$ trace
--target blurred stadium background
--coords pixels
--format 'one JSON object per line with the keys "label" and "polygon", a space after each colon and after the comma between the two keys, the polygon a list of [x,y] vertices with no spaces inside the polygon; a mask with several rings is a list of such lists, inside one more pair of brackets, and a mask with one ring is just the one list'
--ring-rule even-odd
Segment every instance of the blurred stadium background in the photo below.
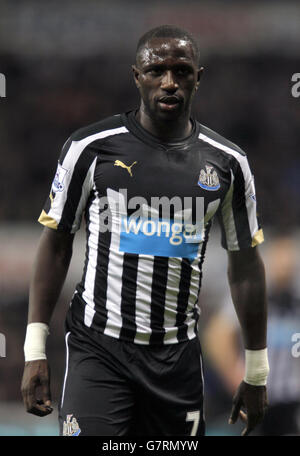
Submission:
{"label": "blurred stadium background", "polygon": [[[52,372],[51,385],[55,409],[52,415],[43,419],[24,413],[20,391],[23,366],[23,347],[27,316],[28,282],[37,241],[42,229],[36,221],[47,196],[60,149],[71,132],[80,127],[110,115],[134,108],[138,105],[138,95],[132,80],[130,64],[134,61],[135,48],[138,38],[151,27],[165,23],[183,26],[198,38],[205,71],[194,107],[194,112],[199,121],[240,145],[247,153],[255,175],[261,220],[267,240],[261,250],[268,268],[268,252],[278,235],[283,235],[292,241],[296,259],[290,273],[288,291],[298,300],[297,280],[299,276],[300,240],[299,226],[300,214],[299,193],[300,171],[300,98],[292,98],[291,91],[293,74],[300,71],[300,10],[298,1],[218,1],[168,0],[157,2],[84,0],[64,1],[0,1],[0,72],[6,76],[7,88],[6,98],[0,98],[0,189],[0,332],[6,336],[6,357],[0,358],[0,435],[57,435],[57,403],[64,372],[64,349],[63,330],[64,316],[75,284],[80,278],[83,261],[84,241],[83,229],[77,236],[70,273],[51,323],[51,335],[48,339],[48,356]],[[202,312],[200,335],[203,345],[206,373],[205,377],[207,430],[209,435],[238,435],[241,428],[227,425],[231,404],[231,389],[224,373],[216,364],[217,358],[210,348],[212,322],[226,300],[230,301],[226,277],[226,254],[220,247],[218,226],[215,226],[208,249],[200,301]],[[276,334],[280,337],[285,359],[291,358],[291,333],[300,332],[299,312],[290,311],[293,326],[285,325],[285,333],[278,327]],[[291,375],[286,366],[278,369],[283,381]],[[292,401],[298,408],[300,396]],[[290,397],[282,400],[289,406]],[[300,374],[294,381],[300,383]]]}

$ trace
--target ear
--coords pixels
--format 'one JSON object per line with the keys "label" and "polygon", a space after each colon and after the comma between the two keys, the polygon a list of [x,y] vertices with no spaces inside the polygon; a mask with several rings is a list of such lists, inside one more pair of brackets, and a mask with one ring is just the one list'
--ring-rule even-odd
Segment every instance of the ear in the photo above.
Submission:
{"label": "ear", "polygon": [[195,90],[197,90],[200,84],[200,80],[202,76],[204,69],[204,67],[200,67],[197,72],[197,80]]}
{"label": "ear", "polygon": [[132,68],[134,80],[137,87],[137,88],[141,88],[140,87],[139,79],[140,71],[135,65],[132,65]]}

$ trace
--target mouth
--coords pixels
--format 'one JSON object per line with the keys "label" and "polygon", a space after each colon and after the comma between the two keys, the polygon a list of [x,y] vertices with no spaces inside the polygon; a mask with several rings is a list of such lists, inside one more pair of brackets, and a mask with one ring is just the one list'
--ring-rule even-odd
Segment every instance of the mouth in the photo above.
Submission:
{"label": "mouth", "polygon": [[161,109],[167,111],[169,111],[176,110],[179,106],[181,102],[181,101],[178,97],[173,95],[174,96],[165,96],[158,99],[158,103]]}

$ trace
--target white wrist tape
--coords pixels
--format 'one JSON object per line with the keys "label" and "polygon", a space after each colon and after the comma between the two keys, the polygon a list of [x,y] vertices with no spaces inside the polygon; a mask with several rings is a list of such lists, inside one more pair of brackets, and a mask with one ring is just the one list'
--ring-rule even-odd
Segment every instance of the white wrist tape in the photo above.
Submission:
{"label": "white wrist tape", "polygon": [[245,350],[245,374],[244,381],[249,384],[258,386],[267,385],[267,377],[269,372],[269,368],[267,352],[267,348],[259,350]]}
{"label": "white wrist tape", "polygon": [[24,346],[25,362],[30,361],[41,359],[47,359],[45,351],[46,343],[47,336],[49,335],[49,326],[44,323],[35,322],[27,325],[27,329],[26,334]]}

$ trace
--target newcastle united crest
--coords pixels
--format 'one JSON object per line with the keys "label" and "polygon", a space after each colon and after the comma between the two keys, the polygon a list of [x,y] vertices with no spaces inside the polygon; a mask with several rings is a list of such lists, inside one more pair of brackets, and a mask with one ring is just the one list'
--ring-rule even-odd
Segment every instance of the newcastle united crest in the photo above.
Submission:
{"label": "newcastle united crest", "polygon": [[219,190],[220,186],[219,178],[216,171],[214,170],[213,166],[205,165],[206,171],[203,168],[200,172],[200,173],[198,181],[198,185],[205,190],[214,191]]}
{"label": "newcastle united crest", "polygon": [[63,436],[77,436],[80,434],[81,430],[79,427],[79,425],[75,417],[72,418],[73,414],[69,414],[66,416],[67,420],[63,422]]}

